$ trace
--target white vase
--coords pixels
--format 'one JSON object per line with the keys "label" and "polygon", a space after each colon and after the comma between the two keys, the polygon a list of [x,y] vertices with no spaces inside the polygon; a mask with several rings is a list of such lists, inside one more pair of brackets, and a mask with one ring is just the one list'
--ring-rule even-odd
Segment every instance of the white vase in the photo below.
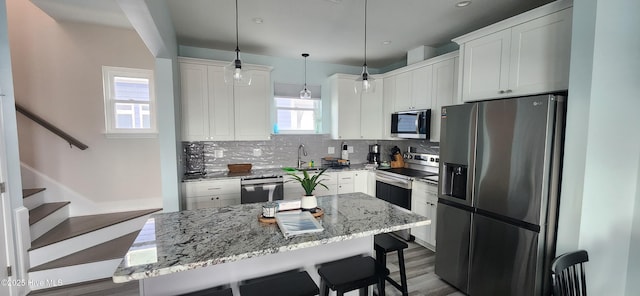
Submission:
{"label": "white vase", "polygon": [[301,208],[304,210],[311,210],[316,208],[317,206],[317,200],[314,194],[309,196],[305,195],[301,197]]}

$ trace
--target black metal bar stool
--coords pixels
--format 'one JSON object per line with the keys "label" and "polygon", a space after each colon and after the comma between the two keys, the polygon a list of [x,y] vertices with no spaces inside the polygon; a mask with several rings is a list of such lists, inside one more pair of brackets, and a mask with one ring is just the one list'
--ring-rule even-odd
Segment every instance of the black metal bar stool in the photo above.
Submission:
{"label": "black metal bar stool", "polygon": [[[388,269],[378,263],[373,257],[353,257],[324,264],[318,269],[318,273],[321,279],[320,290],[320,296],[329,296],[329,289],[336,291],[338,296],[344,295],[344,293],[358,289],[360,290],[360,296],[368,295],[368,288],[370,285],[377,284],[379,290],[383,286],[385,277],[389,274]],[[383,292],[378,295],[384,296],[384,289],[382,289]]]}
{"label": "black metal bar stool", "polygon": [[[401,291],[403,296],[408,296],[408,290],[405,266],[403,250],[408,248],[408,244],[396,238],[389,234],[383,233],[384,234],[375,235],[374,240],[374,246],[376,253],[376,259],[381,265],[386,267],[386,257],[389,252],[397,251],[398,256],[399,268],[401,283],[399,284],[389,276],[385,276],[385,280]],[[384,280],[381,289],[384,289]]]}
{"label": "black metal bar stool", "polygon": [[250,280],[245,281],[239,288],[241,296],[275,295],[284,296],[311,296],[318,295],[319,289],[313,280],[306,271],[293,270],[286,272]]}
{"label": "black metal bar stool", "polygon": [[231,287],[225,286],[223,287],[217,287],[198,291],[180,295],[181,296],[233,296]]}

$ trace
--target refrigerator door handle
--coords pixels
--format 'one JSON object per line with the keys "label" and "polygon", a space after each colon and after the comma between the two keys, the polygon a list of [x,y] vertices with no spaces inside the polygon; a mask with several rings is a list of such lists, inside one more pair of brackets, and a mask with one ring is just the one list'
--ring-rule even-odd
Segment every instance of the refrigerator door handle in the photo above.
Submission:
{"label": "refrigerator door handle", "polygon": [[471,115],[470,126],[470,130],[472,133],[472,138],[470,142],[469,153],[468,177],[467,186],[467,198],[470,206],[475,206],[475,179],[476,156],[477,138],[478,133],[477,129],[478,125],[478,104],[475,104],[472,109]]}

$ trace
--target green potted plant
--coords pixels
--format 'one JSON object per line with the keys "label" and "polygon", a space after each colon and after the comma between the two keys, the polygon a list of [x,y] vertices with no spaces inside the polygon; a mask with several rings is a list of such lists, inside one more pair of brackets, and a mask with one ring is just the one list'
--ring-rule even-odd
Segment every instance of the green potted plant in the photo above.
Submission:
{"label": "green potted plant", "polygon": [[303,176],[299,176],[294,173],[287,173],[295,179],[289,181],[298,181],[301,185],[305,191],[305,195],[301,199],[301,208],[304,210],[314,210],[317,206],[317,200],[313,192],[318,185],[328,189],[326,185],[321,182],[325,180],[319,178],[326,170],[326,168],[314,175],[310,175],[306,170],[302,170]]}

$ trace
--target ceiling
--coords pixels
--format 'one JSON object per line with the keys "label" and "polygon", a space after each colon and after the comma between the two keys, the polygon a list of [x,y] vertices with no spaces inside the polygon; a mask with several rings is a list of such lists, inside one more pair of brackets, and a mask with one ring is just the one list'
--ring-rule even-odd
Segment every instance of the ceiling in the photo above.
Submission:
{"label": "ceiling", "polygon": [[[348,65],[362,65],[364,52],[364,0],[239,0],[239,44],[241,52],[263,55],[302,59],[301,53],[306,52],[310,54],[309,61],[316,61]],[[407,51],[423,45],[437,47],[448,44],[451,39],[547,3],[553,0],[472,0],[471,4],[462,8],[456,7],[457,0],[369,0],[367,16],[367,60],[370,67],[378,68],[405,60]],[[166,0],[169,11],[179,44],[231,51],[235,49],[235,2],[231,0]],[[115,0],[31,0],[57,20],[94,23],[122,27],[131,27]],[[255,18],[260,18],[263,23],[257,24]]]}

